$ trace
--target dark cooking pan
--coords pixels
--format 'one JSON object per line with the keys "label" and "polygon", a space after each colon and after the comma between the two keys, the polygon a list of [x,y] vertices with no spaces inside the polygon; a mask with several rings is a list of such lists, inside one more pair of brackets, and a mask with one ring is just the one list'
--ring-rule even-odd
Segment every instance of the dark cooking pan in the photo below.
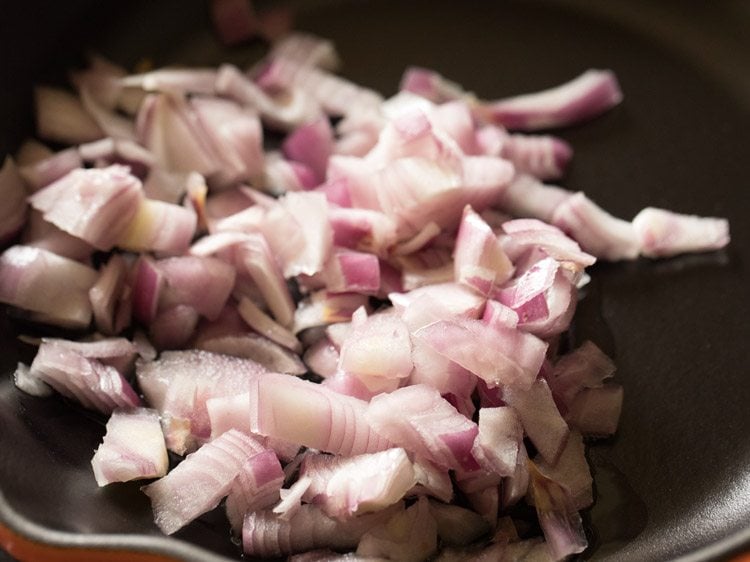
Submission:
{"label": "dark cooking pan", "polygon": [[[626,399],[617,436],[589,448],[597,500],[584,517],[591,545],[582,559],[632,561],[729,559],[750,546],[750,391],[748,342],[750,237],[748,194],[750,131],[750,4],[739,0],[707,3],[550,0],[518,2],[434,1],[404,2],[391,1],[289,3],[297,12],[296,26],[333,39],[344,57],[344,75],[389,95],[395,92],[402,69],[409,63],[431,67],[487,98],[537,90],[568,80],[589,67],[614,69],[626,96],[622,106],[583,127],[560,131],[577,152],[564,186],[583,191],[613,214],[628,219],[646,205],[729,218],[733,241],[725,251],[663,260],[596,265],[573,327],[572,340],[592,339],[615,359]],[[220,511],[206,515],[168,539],[152,523],[149,501],[133,483],[97,489],[88,462],[103,433],[102,421],[56,398],[31,398],[14,389],[11,373],[18,359],[28,360],[30,351],[15,340],[18,327],[3,313],[0,328],[0,544],[25,559],[155,560],[157,555],[187,560],[238,560],[240,550],[228,540],[228,527]],[[64,2],[5,2],[0,26],[0,153],[12,152],[33,129],[30,88],[36,82],[60,82],[86,51],[95,50],[129,68],[144,58],[155,63],[215,64],[227,59],[244,64],[263,53],[260,42],[224,51],[211,31],[205,3],[184,1],[102,2],[71,0]]]}

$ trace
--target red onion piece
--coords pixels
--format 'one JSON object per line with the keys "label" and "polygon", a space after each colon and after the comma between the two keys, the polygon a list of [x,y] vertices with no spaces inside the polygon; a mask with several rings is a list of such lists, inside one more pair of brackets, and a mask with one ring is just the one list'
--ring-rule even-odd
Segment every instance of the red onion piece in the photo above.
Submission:
{"label": "red onion piece", "polygon": [[283,130],[292,130],[296,127],[315,120],[321,116],[321,107],[317,99],[303,91],[293,88],[287,89],[284,96],[277,99],[273,98],[254,82],[241,73],[236,67],[229,65],[223,65],[219,69],[215,84],[217,93],[230,98],[247,107],[257,110],[266,124],[271,127]]}
{"label": "red onion piece", "polygon": [[530,135],[512,134],[508,138],[499,155],[513,162],[517,171],[529,174],[541,180],[551,180],[558,179],[563,176],[568,163],[572,157],[573,153],[572,149],[568,143],[561,139],[547,135],[534,136]]}
{"label": "red onion piece", "polygon": [[295,193],[291,192],[283,196],[277,204],[275,201],[265,216],[261,229],[273,252],[283,267],[284,276],[288,278],[300,274],[313,275],[321,271],[332,250],[333,235],[328,219],[328,204],[323,194],[314,192]]}
{"label": "red onion piece", "polygon": [[555,211],[552,217],[552,223],[573,237],[581,246],[584,250],[596,256],[612,261],[616,261],[624,259],[634,259],[639,254],[639,244],[634,228],[630,223],[616,218],[609,214],[587,198],[583,193],[579,192],[565,199]]}
{"label": "red onion piece", "polygon": [[148,325],[153,321],[157,314],[158,306],[164,283],[164,275],[152,259],[144,255],[141,255],[134,266],[133,295],[133,314],[136,319],[142,323]]}
{"label": "red onion piece", "polygon": [[442,355],[462,366],[492,386],[501,384],[529,388],[532,384],[541,366],[548,344],[533,336],[504,326],[490,327],[477,320],[455,318],[451,320],[442,320],[429,325],[415,332],[414,336],[421,339]]}
{"label": "red onion piece", "polygon": [[[315,501],[328,515],[338,519],[345,519],[367,513],[379,511],[400,501],[415,483],[414,470],[405,450],[400,448],[393,448],[384,451],[345,458],[337,457],[333,460],[333,466],[329,466],[316,488],[320,489],[319,493],[313,492]],[[309,468],[302,473],[310,478],[311,472]]]}
{"label": "red onion piece", "polygon": [[392,314],[374,314],[359,322],[353,322],[352,328],[342,344],[340,354],[340,368],[345,372],[355,376],[372,392],[393,390],[399,385],[399,380],[408,377],[413,367],[411,355],[412,349],[408,327],[400,318]]}
{"label": "red onion piece", "polygon": [[502,127],[489,124],[481,127],[474,134],[474,141],[481,152],[486,155],[500,156],[511,161],[519,174],[527,174],[540,180],[558,179],[564,175],[568,163],[572,157],[573,151],[570,145],[562,139],[549,135],[538,135],[510,134]]}
{"label": "red onion piece", "polygon": [[541,459],[535,461],[538,470],[547,477],[557,482],[566,488],[570,493],[573,505],[576,510],[585,509],[593,504],[593,481],[588,463],[585,454],[585,447],[581,433],[572,430],[568,441],[560,456],[555,464],[550,464]]}
{"label": "red onion piece", "polygon": [[331,476],[342,466],[346,467],[351,462],[350,457],[345,457],[309,451],[303,456],[299,465],[299,475],[298,479],[306,481],[305,490],[299,497],[307,503],[318,503],[318,499],[324,499],[328,482]]}
{"label": "red onion piece", "polygon": [[[413,310],[415,316],[412,318],[429,318],[420,322],[412,321],[405,317],[412,330],[425,326],[435,320],[462,317],[475,319],[481,316],[487,299],[467,287],[458,283],[450,282],[430,285],[413,290],[406,293],[390,293],[389,297],[397,311],[402,311],[407,315]],[[428,302],[423,299],[429,299],[429,307]],[[418,304],[422,300],[422,305]]]}
{"label": "red onion piece", "polygon": [[488,408],[479,408],[478,428],[479,432],[473,448],[473,452],[479,463],[484,469],[502,476],[509,476],[514,473],[517,461],[519,446],[523,437],[523,429],[517,415],[513,409],[508,407],[502,407]]}
{"label": "red onion piece", "polygon": [[179,454],[195,448],[198,443],[208,440],[211,435],[211,427],[206,402],[212,398],[248,392],[252,381],[265,372],[265,368],[254,361],[196,350],[164,352],[156,361],[142,361],[137,363],[136,373],[140,388],[149,404],[158,410],[163,417],[177,421],[174,434],[165,431],[169,448]]}
{"label": "red onion piece", "polygon": [[559,267],[559,262],[552,258],[546,258],[539,261],[526,271],[511,284],[498,290],[497,295],[499,301],[516,311],[519,315],[519,322],[528,322],[529,318],[523,314],[522,307],[544,293],[552,287]]}
{"label": "red onion piece", "polygon": [[503,480],[502,493],[500,500],[502,506],[507,507],[515,504],[526,495],[529,485],[530,477],[528,465],[529,457],[525,446],[522,441],[519,446],[515,470],[513,474]]}
{"label": "red onion piece", "polygon": [[640,211],[632,221],[640,247],[640,253],[645,256],[653,258],[677,255],[686,252],[697,252],[721,249],[729,243],[730,238],[728,221],[726,219],[679,214],[666,210],[649,207]]}
{"label": "red onion piece", "polygon": [[374,527],[362,536],[357,549],[357,555],[362,556],[383,557],[393,560],[400,560],[406,562],[418,562],[428,559],[437,549],[437,524],[430,511],[429,504],[426,498],[420,497],[418,501],[407,509],[396,512],[389,520]]}
{"label": "red onion piece", "polygon": [[311,478],[304,476],[300,476],[289,489],[283,489],[280,491],[281,501],[272,509],[273,513],[278,515],[280,519],[288,521],[296,514],[298,513],[302,504],[302,499],[311,483]]}
{"label": "red onion piece", "polygon": [[471,508],[479,514],[489,526],[490,530],[494,530],[497,523],[497,516],[500,503],[500,491],[496,484],[482,490],[478,490],[471,492],[466,492],[466,498]]}
{"label": "red onion piece", "polygon": [[465,546],[469,545],[477,540],[489,531],[489,526],[480,515],[473,511],[456,505],[448,505],[434,501],[429,501],[430,513],[436,522],[438,536],[443,544],[455,546]]}
{"label": "red onion piece", "polygon": [[322,290],[313,293],[309,299],[301,301],[295,313],[293,333],[298,333],[308,328],[339,322],[348,322],[355,311],[361,307],[368,307],[368,296],[356,293],[332,293]]}
{"label": "red onion piece", "polygon": [[[4,302],[23,309],[42,314],[51,323],[74,328],[84,328],[89,325],[92,313],[88,292],[97,280],[97,272],[85,265],[42,249],[25,246],[12,246],[0,255],[0,302]],[[67,280],[64,284],[59,282],[60,278]]]}
{"label": "red onion piece", "polygon": [[14,383],[17,388],[25,393],[33,396],[44,397],[50,396],[53,391],[50,386],[31,373],[30,366],[18,361],[14,374]]}
{"label": "red onion piece", "polygon": [[590,69],[574,79],[559,86],[535,93],[522,95],[487,103],[481,108],[481,112],[488,120],[514,129],[527,130],[535,130],[566,126],[594,118],[622,101],[622,93],[614,73],[610,71]]}
{"label": "red onion piece", "polygon": [[104,364],[112,366],[122,374],[127,374],[131,369],[137,353],[137,348],[133,343],[122,337],[115,337],[78,342],[67,340],[45,338],[43,340],[63,347],[80,355],[85,358],[93,358],[99,360]]}
{"label": "red onion piece", "polygon": [[387,249],[396,242],[396,226],[394,221],[386,215],[378,211],[365,209],[334,207],[329,204],[328,217],[333,233],[333,241],[334,245],[372,253],[381,257],[387,255]]}
{"label": "red onion piece", "polygon": [[145,177],[150,169],[156,164],[154,157],[151,153],[133,140],[119,138],[107,137],[102,139],[88,143],[79,145],[78,151],[82,160],[88,163],[93,163],[97,167],[104,167],[104,165],[119,164],[127,165],[133,174],[140,178]]}
{"label": "red onion piece", "polygon": [[453,101],[434,106],[429,113],[430,121],[435,128],[452,138],[466,155],[478,155],[482,153],[478,144],[475,129],[475,122],[469,104],[464,101]]}
{"label": "red onion piece", "polygon": [[356,292],[364,294],[378,294],[380,287],[380,263],[376,255],[368,253],[339,249],[335,249],[330,257],[323,274],[328,290],[332,292]]}
{"label": "red onion piece", "polygon": [[324,378],[332,377],[337,371],[340,356],[338,349],[327,337],[323,337],[315,343],[309,346],[305,352],[303,357],[303,361],[310,371]]}
{"label": "red onion piece", "polygon": [[214,98],[203,98],[195,97],[189,102],[199,125],[199,132],[204,134],[207,141],[211,144],[219,162],[218,170],[208,178],[212,186],[223,187],[234,185],[239,181],[251,181],[256,182],[261,179],[264,169],[263,134],[260,121],[255,112],[244,108],[229,100]]}
{"label": "red onion piece", "polygon": [[284,375],[270,373],[257,378],[251,385],[252,408],[251,413],[251,427],[254,432],[328,452],[345,455],[375,452],[389,448],[390,442],[376,433],[366,418],[366,402],[339,394],[321,385]]}
{"label": "red onion piece", "polygon": [[253,329],[260,334],[298,354],[302,351],[302,345],[295,335],[290,331],[276,322],[267,315],[251,300],[246,297],[242,297],[239,302],[238,311],[243,320]]}
{"label": "red onion piece", "polygon": [[118,408],[131,408],[140,405],[141,401],[129,384],[116,368],[86,354],[81,352],[81,345],[86,350],[86,344],[71,345],[63,340],[44,340],[41,345],[30,368],[30,374],[40,379],[68,398],[75,399],[85,407],[107,414]]}
{"label": "red onion piece", "polygon": [[214,148],[201,130],[194,111],[187,101],[180,96],[164,93],[147,95],[139,111],[136,124],[137,140],[153,154],[162,167],[170,171],[181,172],[190,172],[195,171],[206,177],[217,171],[221,163]]}
{"label": "red onion piece", "polygon": [[250,420],[247,412],[250,406],[250,392],[238,392],[239,393],[222,396],[218,396],[206,399],[206,410],[208,415],[211,431],[210,439],[214,439],[231,429],[236,429],[244,433],[251,434]]}
{"label": "red onion piece", "polygon": [[200,343],[196,343],[196,348],[218,353],[251,359],[265,367],[268,371],[293,375],[301,375],[307,372],[307,368],[296,353],[292,352],[273,341],[261,335],[253,333],[246,333],[242,334],[230,334],[209,339],[202,339]]}
{"label": "red onion piece", "polygon": [[127,74],[126,70],[101,56],[96,54],[91,54],[87,56],[89,65],[86,69],[70,72],[70,79],[74,86],[80,90],[81,86],[85,86],[88,91],[98,104],[107,109],[116,109],[123,93],[123,81]]}
{"label": "red onion piece", "polygon": [[435,222],[430,222],[425,225],[411,238],[395,245],[391,251],[391,256],[404,256],[426,250],[429,245],[437,240],[442,231],[440,227]]}
{"label": "red onion piece", "polygon": [[164,283],[159,303],[159,307],[168,308],[178,305],[188,305],[209,320],[215,320],[224,308],[234,286],[235,276],[235,268],[216,257],[180,256],[160,260],[155,263],[163,277]]}
{"label": "red onion piece", "polygon": [[321,118],[299,127],[286,138],[282,146],[283,153],[289,159],[306,165],[315,175],[317,184],[322,183],[325,179],[328,159],[333,149],[333,133],[328,118]]}
{"label": "red onion piece", "polygon": [[554,394],[562,399],[568,407],[574,397],[584,388],[594,388],[601,387],[605,381],[613,375],[616,369],[615,365],[609,357],[591,341],[586,341],[577,348],[559,358],[554,366],[552,376],[548,377],[549,384]]}
{"label": "red onion piece", "polygon": [[250,276],[258,287],[274,317],[279,324],[285,327],[291,327],[294,317],[294,306],[287,285],[266,241],[262,234],[249,234],[238,248],[238,266],[244,269]]}
{"label": "red onion piece", "polygon": [[446,132],[433,126],[426,113],[419,109],[401,112],[385,125],[379,135],[377,143],[365,156],[365,160],[374,167],[378,168],[397,159],[419,157],[437,161],[443,161],[447,167],[455,168],[462,156],[461,148],[453,138]]}
{"label": "red onion piece", "polygon": [[494,328],[500,327],[517,328],[519,321],[518,314],[511,308],[495,300],[491,299],[487,301],[482,317],[482,322]]}
{"label": "red onion piece", "polygon": [[205,211],[208,218],[215,220],[225,218],[245,210],[254,205],[254,203],[251,197],[246,190],[241,187],[208,194],[205,203]]}
{"label": "red onion piece", "polygon": [[[577,290],[575,284],[573,284],[564,270],[557,270],[552,286],[543,294],[538,295],[519,309],[519,315],[524,316],[519,323],[519,329],[533,334],[541,338],[549,338],[565,331],[569,327],[577,305]],[[528,310],[521,310],[528,306],[541,306],[543,314],[537,315],[531,313],[527,315]]]}
{"label": "red onion piece", "polygon": [[265,190],[274,194],[280,194],[290,191],[296,191],[312,189],[319,183],[313,170],[303,163],[286,160],[279,152],[268,152],[265,157],[265,164],[262,184]]}
{"label": "red onion piece", "polygon": [[595,263],[595,257],[582,251],[577,242],[570,238],[561,230],[557,227],[535,219],[516,219],[503,223],[502,228],[509,236],[511,243],[526,249],[537,247],[545,253],[561,262],[568,262],[581,269]]}
{"label": "red onion piece", "polygon": [[54,152],[46,146],[37,140],[32,138],[26,138],[16,152],[15,159],[17,165],[23,167],[32,165],[42,161],[52,156]]}
{"label": "red onion piece", "polygon": [[190,305],[178,304],[170,307],[162,308],[151,322],[149,328],[149,338],[156,348],[161,350],[168,349],[179,349],[184,347],[189,341],[198,324],[200,316],[198,311]]}
{"label": "red onion piece", "polygon": [[168,465],[168,458],[158,414],[155,410],[140,408],[133,410],[116,410],[107,422],[106,433],[102,443],[96,451],[91,462],[98,486],[104,486],[110,483],[161,477],[167,473]]}
{"label": "red onion piece", "polygon": [[315,67],[299,64],[293,60],[277,57],[269,62],[256,79],[259,85],[266,89],[288,89],[294,87],[304,87],[306,93],[319,103],[329,115],[345,115],[359,109],[378,105],[383,99],[379,94]]}
{"label": "red onion piece", "polygon": [[267,448],[275,453],[281,461],[288,462],[295,458],[301,448],[297,444],[277,439],[260,436],[252,433],[248,412],[251,406],[250,397],[250,392],[240,392],[243,388],[239,384],[234,394],[223,394],[223,392],[216,392],[218,396],[206,399],[206,406],[211,432],[210,439],[214,439],[230,429],[236,429],[255,437]]}
{"label": "red onion piece", "polygon": [[361,379],[354,375],[339,370],[320,384],[341,394],[359,399],[365,401],[369,401],[377,394],[390,391],[398,387],[399,383],[399,379],[381,379],[384,381],[373,390],[364,384]]}
{"label": "red onion piece", "polygon": [[260,233],[222,232],[203,238],[191,248],[190,252],[197,256],[205,256],[215,254],[224,255],[236,268],[238,282],[245,276],[250,277],[265,301],[272,314],[280,325],[288,327],[292,324],[295,308],[285,280],[264,236]]}
{"label": "red onion piece", "polygon": [[144,179],[143,188],[144,195],[150,200],[158,200],[167,203],[177,203],[181,201],[186,191],[188,180],[188,174],[181,172],[173,172],[165,170],[159,167],[153,167]]}
{"label": "red onion piece", "polygon": [[86,262],[95,250],[89,243],[62,230],[50,222],[45,220],[42,213],[30,207],[26,225],[21,237],[22,245],[43,249],[63,257],[82,262]]}
{"label": "red onion piece", "polygon": [[65,231],[86,241],[102,251],[111,249],[125,232],[132,229],[131,221],[135,218],[143,198],[140,181],[129,173],[129,168],[118,165],[114,165],[103,169],[77,169],[32,195],[29,200],[32,206],[44,214],[44,218]]}
{"label": "red onion piece", "polygon": [[562,560],[572,554],[583,552],[588,545],[580,516],[574,507],[569,491],[558,483],[542,474],[533,462],[529,462],[531,476],[530,492],[534,499],[539,521],[552,557],[557,560]]}
{"label": "red onion piece", "polygon": [[566,419],[571,426],[576,428],[587,436],[604,437],[612,435],[616,432],[622,407],[623,395],[623,388],[618,384],[607,384],[599,388],[585,388],[572,400]]}
{"label": "red onion piece", "polygon": [[504,394],[504,399],[517,413],[526,434],[548,464],[555,463],[564,447],[569,434],[569,429],[559,412],[552,397],[549,387],[544,379],[538,379],[529,389],[521,389],[506,387]]}
{"label": "red onion piece", "polygon": [[232,485],[226,501],[227,516],[235,533],[241,534],[245,514],[269,508],[278,502],[284,479],[284,474],[277,456],[271,451],[262,451],[248,458],[243,464]]}
{"label": "red onion piece", "polygon": [[489,295],[495,284],[501,284],[508,280],[513,272],[513,265],[503,250],[497,238],[487,224],[471,207],[467,206],[464,210],[456,241],[454,255],[455,281],[463,283],[477,290],[484,295]]}
{"label": "red onion piece", "polygon": [[258,441],[235,430],[230,430],[187,457],[164,477],[142,488],[143,492],[151,498],[156,525],[166,534],[172,534],[200,515],[216,507],[222,498],[228,494],[234,481],[247,459],[264,450]]}
{"label": "red onion piece", "polygon": [[416,484],[409,493],[410,496],[428,495],[447,503],[453,499],[453,484],[448,470],[438,466],[430,461],[419,456],[415,455],[413,467],[416,480]]}
{"label": "red onion piece", "polygon": [[406,69],[401,79],[400,86],[400,90],[412,92],[437,103],[463,98],[467,94],[460,85],[446,79],[438,73],[432,70],[420,67],[413,66]]}
{"label": "red onion piece", "polygon": [[386,394],[381,394],[372,399],[366,413],[366,419],[379,434],[410,451],[420,455],[443,467],[473,469],[477,467],[476,461],[471,453],[471,448],[478,431],[477,425],[462,415],[433,389],[424,385],[410,385]]}
{"label": "red onion piece", "polygon": [[325,515],[318,507],[311,505],[302,505],[296,513],[286,521],[271,511],[259,511],[246,514],[243,529],[243,552],[249,556],[266,557],[277,557],[323,547],[329,547],[342,550],[355,548],[365,532],[388,517],[394,510],[386,510],[343,521],[338,521]]}

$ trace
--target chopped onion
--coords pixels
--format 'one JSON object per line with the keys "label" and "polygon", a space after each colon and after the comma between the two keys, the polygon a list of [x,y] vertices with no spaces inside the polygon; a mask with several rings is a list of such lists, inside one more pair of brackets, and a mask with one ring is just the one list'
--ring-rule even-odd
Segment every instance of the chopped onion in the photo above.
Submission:
{"label": "chopped onion", "polygon": [[[25,246],[13,246],[0,255],[0,301],[30,311],[41,314],[50,322],[73,328],[84,328],[89,325],[92,313],[88,293],[96,281],[97,275],[95,270],[78,262],[57,255],[44,249]],[[60,279],[65,279],[65,283],[60,283]]]}
{"label": "chopped onion", "polygon": [[118,165],[114,165],[103,169],[77,169],[29,197],[32,206],[44,214],[44,218],[65,231],[86,241],[100,250],[110,250],[126,231],[134,229],[130,221],[136,218],[136,214],[143,198],[140,181],[129,173],[129,168]]}
{"label": "chopped onion", "polygon": [[[50,140],[78,145],[55,152],[31,140],[0,171],[0,194],[5,196],[0,245],[21,241],[0,254],[0,301],[23,310],[30,320],[81,330],[97,328],[92,340],[43,339],[31,366],[16,368],[16,386],[36,396],[55,391],[111,418],[92,465],[98,484],[161,476],[143,490],[151,499],[157,526],[170,535],[226,499],[226,513],[248,556],[283,556],[310,550],[310,559],[562,560],[587,548],[579,513],[594,500],[583,438],[610,436],[618,429],[624,389],[610,380],[615,364],[591,341],[561,356],[561,334],[568,330],[590,265],[598,259],[621,260],[720,249],[730,241],[727,221],[646,207],[630,222],[611,216],[582,193],[543,183],[563,176],[574,151],[561,137],[516,133],[566,126],[596,117],[623,99],[612,72],[592,69],[566,84],[538,93],[485,101],[431,70],[412,66],[403,76],[400,92],[389,99],[331,73],[339,61],[332,43],[308,34],[287,34],[291,12],[285,8],[256,13],[250,1],[217,0],[210,5],[219,36],[231,44],[257,34],[274,42],[266,57],[244,74],[236,67],[155,69],[135,76],[97,56],[70,78],[79,96],[54,88],[36,88],[38,134]],[[545,540],[525,537],[514,503],[533,505]],[[128,381],[134,366],[148,410]],[[167,450],[186,457],[167,473]],[[280,129],[285,136],[266,135],[263,127]]]}
{"label": "chopped onion", "polygon": [[595,117],[621,102],[623,96],[614,73],[606,70],[588,70],[577,78],[557,87],[531,94],[526,94],[489,103],[482,110],[489,120],[506,126],[512,129],[535,130],[566,126]]}
{"label": "chopped onion", "polygon": [[719,249],[725,246],[729,241],[729,226],[726,219],[677,214],[667,210],[652,208],[645,208],[632,221],[633,227],[639,240],[641,254],[648,257],[657,257],[670,256],[686,252],[696,252]]}
{"label": "chopped onion", "polygon": [[233,483],[247,460],[264,450],[258,441],[249,436],[235,430],[230,430],[190,455],[167,475],[142,489],[151,499],[156,523],[165,534],[172,534],[200,515],[214,508],[230,491]]}
{"label": "chopped onion", "polygon": [[43,340],[35,358],[30,367],[30,375],[43,381],[65,396],[75,400],[85,407],[108,414],[118,408],[131,408],[141,405],[141,400],[119,370],[106,362],[107,352],[101,353],[94,350],[101,350],[101,346],[95,343],[85,344],[76,344],[62,340]]}
{"label": "chopped onion", "polygon": [[166,475],[168,468],[168,458],[158,414],[155,410],[139,408],[134,410],[119,410],[114,412],[107,423],[107,431],[102,443],[96,451],[91,461],[97,484],[103,486],[113,482],[124,482],[137,479],[157,478]]}
{"label": "chopped onion", "polygon": [[417,562],[428,559],[437,549],[437,524],[430,511],[428,501],[422,496],[416,503],[404,510],[396,512],[388,521],[374,527],[362,536],[357,549],[357,555],[364,556],[383,557],[387,559],[398,560],[405,562]]}

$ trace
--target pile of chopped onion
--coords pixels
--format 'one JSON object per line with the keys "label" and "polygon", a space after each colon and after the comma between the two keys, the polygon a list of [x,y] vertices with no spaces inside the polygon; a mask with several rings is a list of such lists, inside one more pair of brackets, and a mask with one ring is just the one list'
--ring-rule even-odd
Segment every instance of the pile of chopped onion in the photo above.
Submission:
{"label": "pile of chopped onion", "polygon": [[[33,321],[88,333],[76,339],[43,338],[32,365],[19,365],[15,382],[26,392],[42,396],[53,391],[109,417],[103,443],[94,455],[92,479],[100,484],[157,478],[142,488],[152,501],[156,524],[169,535],[221,504],[247,555],[329,561],[350,550],[359,559],[403,560],[562,560],[588,546],[579,511],[593,504],[592,483],[583,440],[615,434],[623,398],[622,386],[610,381],[616,366],[592,341],[567,351],[560,342],[573,317],[586,269],[598,259],[619,260],[719,249],[729,242],[727,221],[646,208],[630,222],[611,216],[585,195],[543,182],[563,177],[573,149],[559,137],[529,133],[591,120],[623,98],[612,71],[590,70],[566,84],[534,94],[483,102],[432,70],[408,68],[398,94],[388,99],[332,73],[339,59],[330,41],[293,33],[274,44],[265,60],[251,68],[161,69],[133,76],[100,57],[72,76],[76,94],[50,86],[36,88],[38,136],[70,147],[55,151],[31,139],[0,170],[1,215],[0,299]],[[533,536],[518,519],[518,502],[535,508],[543,536]],[[286,133],[279,151],[265,148],[264,127]],[[184,457],[168,472],[168,451]]]}

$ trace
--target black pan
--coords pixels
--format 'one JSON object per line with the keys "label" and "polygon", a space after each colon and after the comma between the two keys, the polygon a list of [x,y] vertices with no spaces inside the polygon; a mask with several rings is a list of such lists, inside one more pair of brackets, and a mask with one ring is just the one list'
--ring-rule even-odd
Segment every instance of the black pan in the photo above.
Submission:
{"label": "black pan", "polygon": [[[614,357],[626,397],[618,436],[589,449],[598,501],[585,517],[591,544],[583,559],[628,561],[725,559],[750,545],[750,418],[748,263],[750,259],[748,188],[750,133],[750,4],[741,0],[709,3],[608,1],[436,2],[299,2],[297,26],[334,39],[345,61],[344,75],[390,95],[407,63],[429,66],[487,98],[538,90],[568,80],[589,67],[612,68],[626,93],[624,104],[592,123],[560,132],[577,150],[565,187],[583,191],[615,215],[628,219],[648,204],[684,212],[729,217],[733,240],[726,251],[671,259],[596,265],[573,328],[573,340],[592,339]],[[10,376],[16,361],[30,353],[13,339],[20,327],[3,315],[0,393],[0,539],[17,553],[22,542],[154,553],[187,560],[238,560],[221,512],[208,514],[170,538],[163,538],[152,523],[148,501],[133,484],[97,489],[88,462],[103,433],[102,421],[56,398],[34,399],[15,390]],[[214,41],[204,3],[179,0],[107,3],[79,0],[63,2],[7,2],[0,24],[0,154],[13,150],[32,131],[30,84],[58,80],[92,48],[128,67],[147,57],[155,64],[248,62],[262,53],[261,43],[224,51]],[[81,550],[70,559],[85,559]]]}

